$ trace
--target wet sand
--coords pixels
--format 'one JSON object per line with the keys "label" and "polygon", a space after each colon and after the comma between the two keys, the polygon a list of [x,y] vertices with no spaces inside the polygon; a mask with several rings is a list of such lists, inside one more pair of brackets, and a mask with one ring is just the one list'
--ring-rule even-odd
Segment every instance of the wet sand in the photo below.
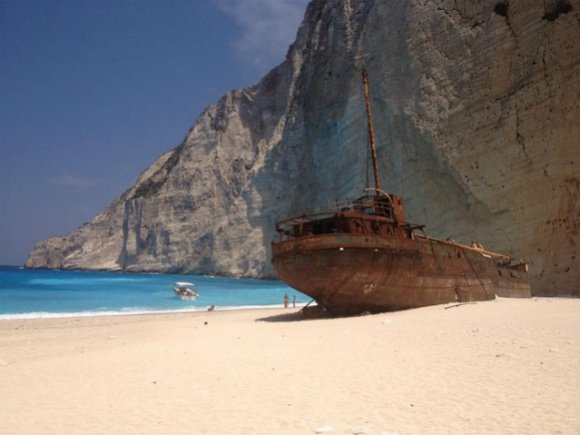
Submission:
{"label": "wet sand", "polygon": [[580,299],[505,299],[461,305],[443,305],[397,312],[338,319],[297,320],[297,308],[157,315],[0,321],[0,434],[305,434],[320,433],[353,434],[551,434],[580,434]]}

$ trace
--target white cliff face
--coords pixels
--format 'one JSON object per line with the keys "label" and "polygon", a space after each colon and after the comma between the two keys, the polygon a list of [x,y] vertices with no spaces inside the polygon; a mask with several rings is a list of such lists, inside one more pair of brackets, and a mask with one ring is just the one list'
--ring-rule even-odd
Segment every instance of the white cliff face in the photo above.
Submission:
{"label": "white cliff face", "polygon": [[68,236],[44,240],[31,252],[27,266],[179,272],[265,277],[274,274],[269,262],[269,242],[274,238],[275,220],[332,205],[334,199],[359,195],[369,171],[366,128],[358,56],[362,55],[371,79],[372,104],[383,188],[406,197],[408,221],[427,224],[428,234],[462,242],[479,241],[487,248],[524,258],[530,263],[536,294],[580,294],[580,66],[580,6],[577,1],[471,1],[315,0],[309,5],[306,16],[285,62],[268,74],[257,86],[229,93],[202,114],[181,145],[163,156],[140,176],[136,184],[96,218]]}

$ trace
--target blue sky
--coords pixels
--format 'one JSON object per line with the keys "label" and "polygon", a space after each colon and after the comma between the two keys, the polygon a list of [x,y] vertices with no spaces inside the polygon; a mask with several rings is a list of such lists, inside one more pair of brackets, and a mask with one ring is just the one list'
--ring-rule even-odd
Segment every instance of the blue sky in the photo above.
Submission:
{"label": "blue sky", "polygon": [[89,220],[134,183],[138,175],[165,151],[179,144],[204,108],[214,103],[227,91],[256,83],[265,73],[282,61],[305,11],[308,0],[0,0],[0,264],[23,264],[28,253],[37,242],[50,236],[65,235]]}

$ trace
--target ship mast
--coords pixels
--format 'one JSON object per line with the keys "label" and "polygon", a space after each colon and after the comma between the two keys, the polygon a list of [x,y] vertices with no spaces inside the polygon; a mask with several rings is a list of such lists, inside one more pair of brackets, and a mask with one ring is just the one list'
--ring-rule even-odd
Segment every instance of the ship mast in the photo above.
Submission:
{"label": "ship mast", "polygon": [[374,127],[373,127],[371,110],[369,94],[369,83],[367,70],[363,66],[362,71],[362,76],[364,93],[365,103],[367,118],[367,125],[368,129],[370,146],[371,150],[371,154],[373,166],[375,189],[376,195],[379,195],[380,187],[377,159],[377,155],[374,134]]}

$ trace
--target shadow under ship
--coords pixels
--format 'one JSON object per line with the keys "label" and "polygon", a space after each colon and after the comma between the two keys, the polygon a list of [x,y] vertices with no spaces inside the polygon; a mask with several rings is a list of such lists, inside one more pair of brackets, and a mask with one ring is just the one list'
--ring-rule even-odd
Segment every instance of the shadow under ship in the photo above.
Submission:
{"label": "shadow under ship", "polygon": [[476,242],[469,246],[430,237],[423,233],[423,226],[405,222],[404,200],[399,196],[381,191],[380,186],[368,89],[368,75],[364,68],[362,74],[371,154],[373,165],[375,187],[366,189],[364,195],[350,202],[337,203],[334,210],[306,214],[281,221],[275,226],[280,240],[272,242],[272,263],[280,278],[290,286],[313,298],[321,308],[332,314],[354,314],[366,312],[380,312],[447,303],[490,300],[497,295],[503,297],[531,297],[531,291],[527,275],[528,266],[522,261],[516,262],[510,256],[488,251]]}

